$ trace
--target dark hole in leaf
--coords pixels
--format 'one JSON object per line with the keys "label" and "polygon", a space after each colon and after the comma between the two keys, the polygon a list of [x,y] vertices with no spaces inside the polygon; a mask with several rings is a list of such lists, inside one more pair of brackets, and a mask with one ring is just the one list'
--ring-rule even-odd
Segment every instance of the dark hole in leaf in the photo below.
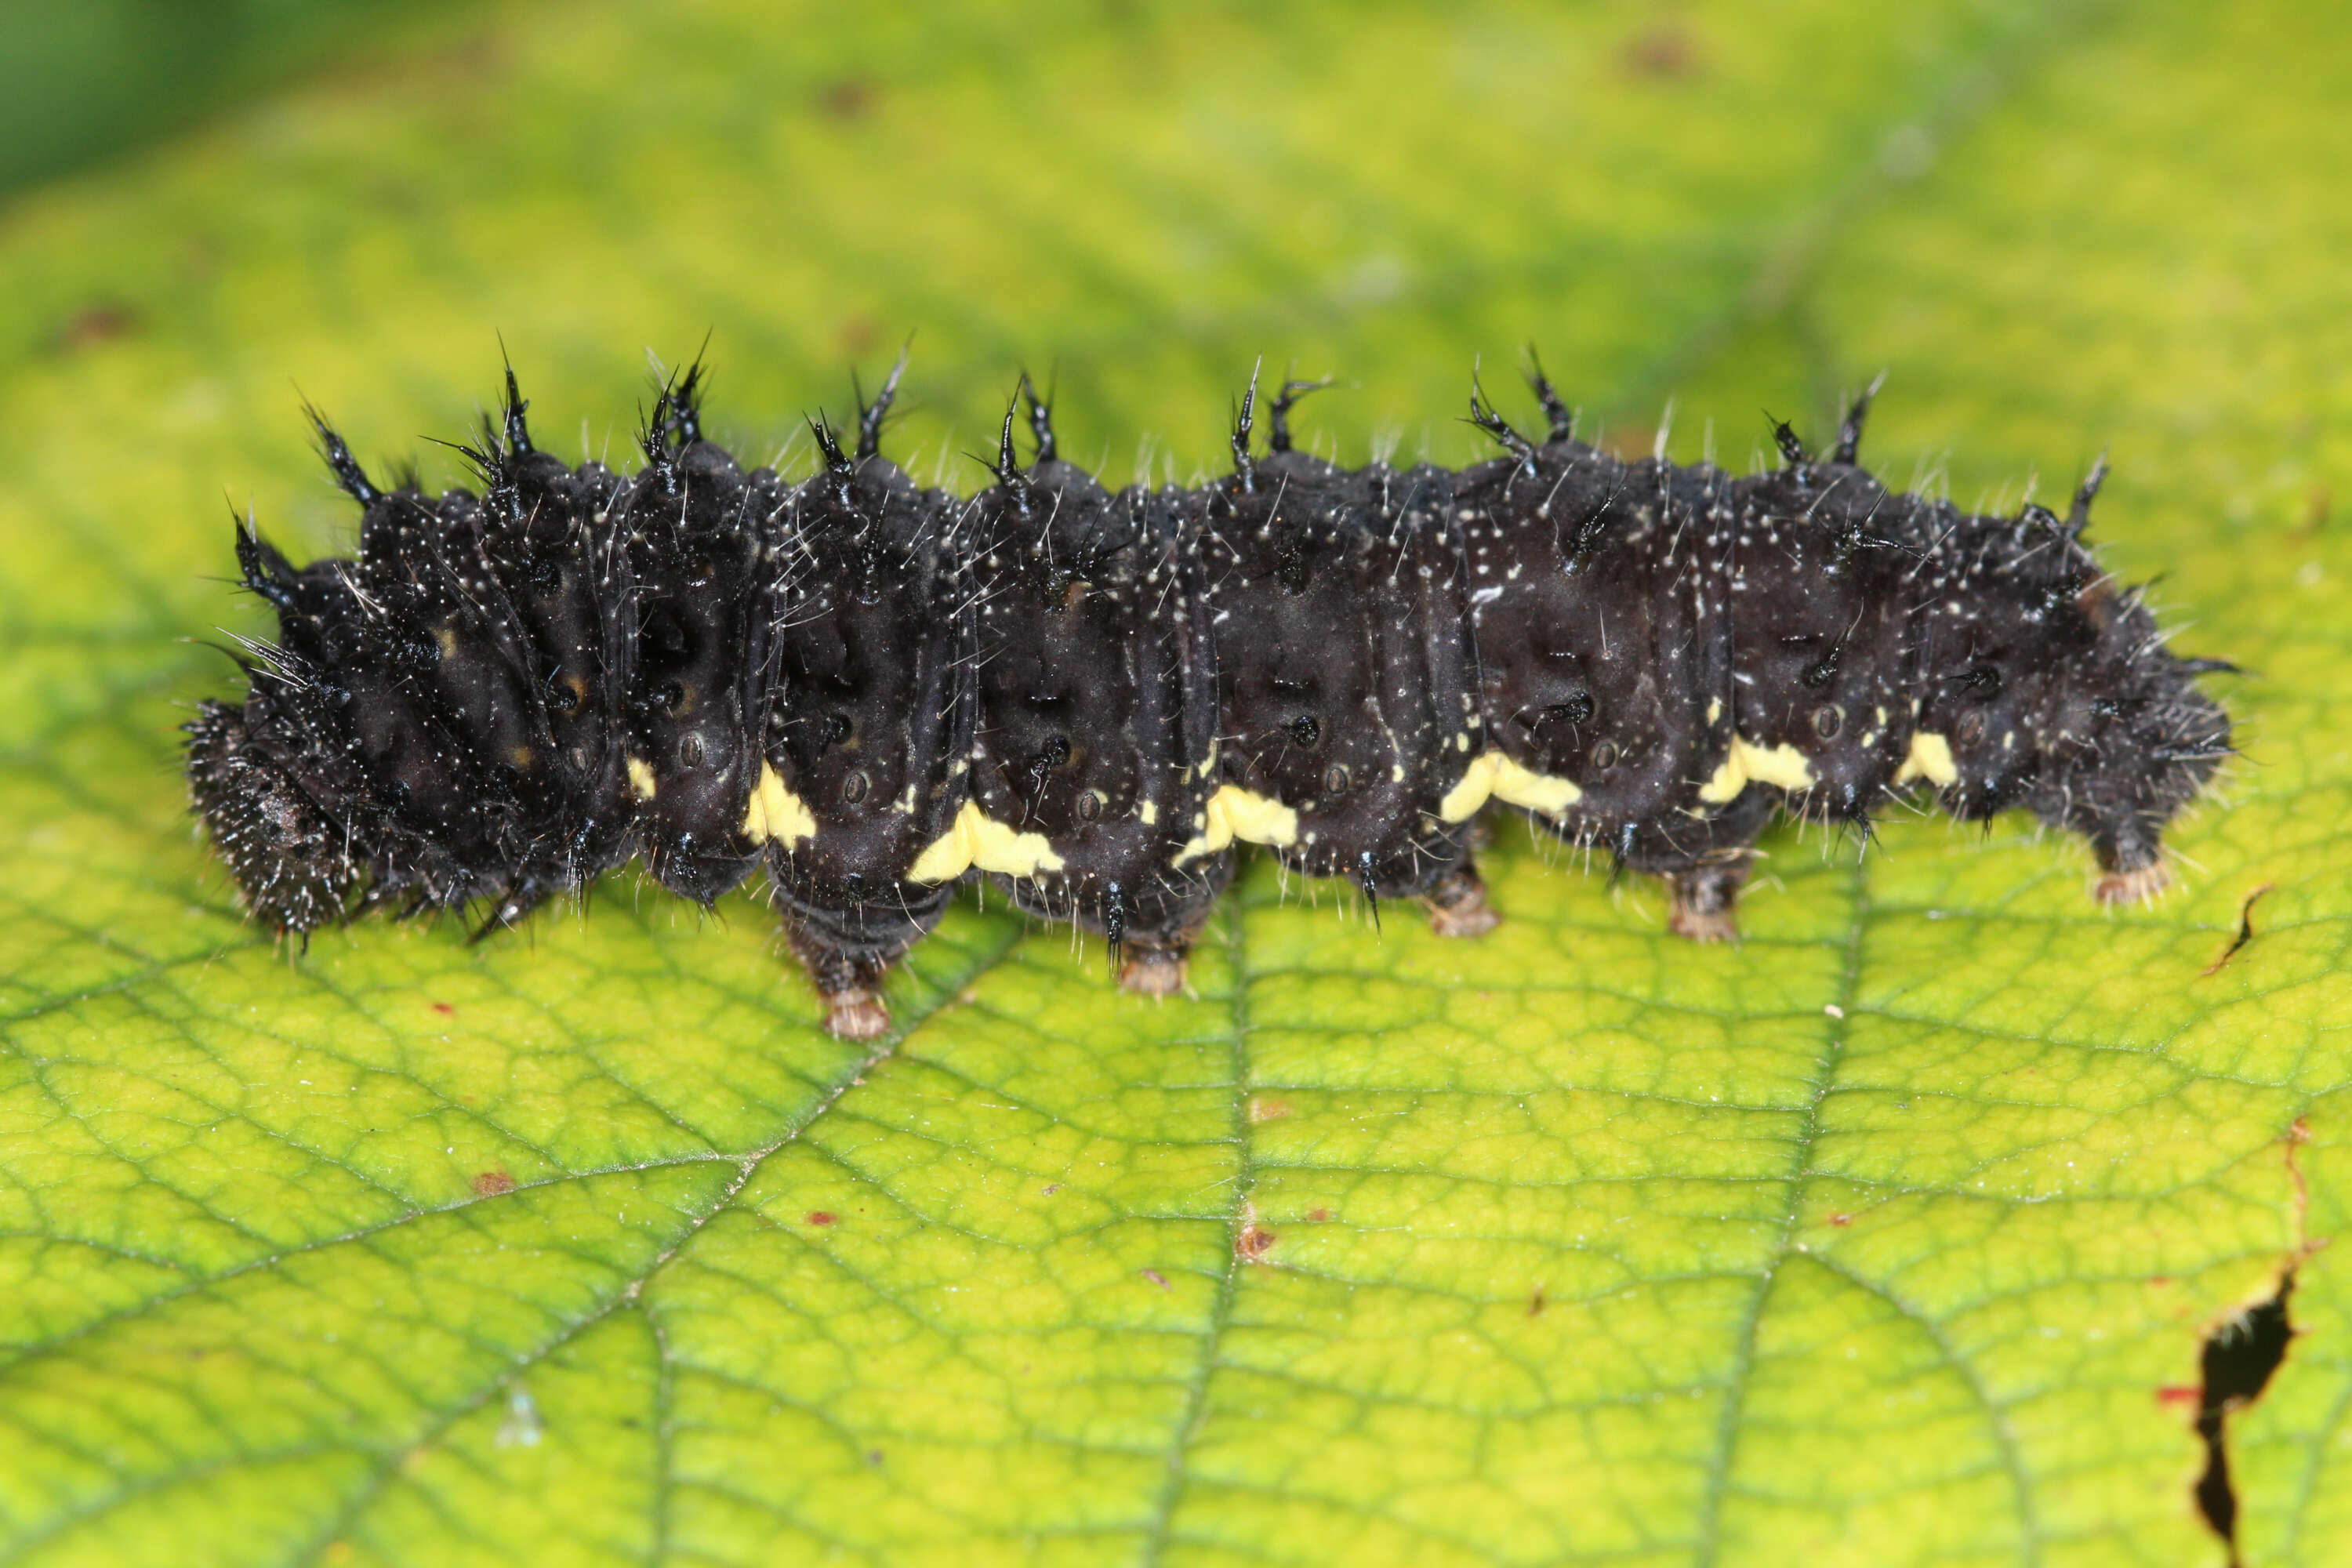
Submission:
{"label": "dark hole in leaf", "polygon": [[2273,1297],[2226,1321],[2208,1338],[2202,1354],[2202,1393],[2197,1426],[2208,1452],[2208,1464],[2195,1489],[2199,1508],[2214,1531],[2230,1545],[2231,1564],[2238,1563],[2235,1536],[2238,1505],[2231,1478],[2224,1432],[2228,1416],[2258,1398],[2283,1361],[2294,1333],[2286,1310],[2294,1279],[2290,1270]]}

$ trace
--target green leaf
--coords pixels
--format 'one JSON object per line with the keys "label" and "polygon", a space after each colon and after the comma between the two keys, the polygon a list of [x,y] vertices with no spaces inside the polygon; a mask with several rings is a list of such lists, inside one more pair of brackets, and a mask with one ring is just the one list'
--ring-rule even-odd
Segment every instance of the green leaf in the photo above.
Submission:
{"label": "green leaf", "polygon": [[[2294,1272],[2295,1342],[2262,1399],[2225,1421],[2244,1562],[2336,1563],[2352,1543],[2352,1259],[2325,1246],[2352,1211],[2343,498],[2352,495],[2350,35],[2315,5],[1937,4],[1571,7],[771,9],[708,0],[688,7],[517,5],[442,50],[373,60],[122,166],[18,202],[0,241],[0,1560],[12,1564],[929,1562],[2221,1564],[2229,1552],[2194,1506],[2205,1334]],[[1489,862],[1503,929],[1463,944],[1250,867],[1179,1002],[1119,997],[1093,951],[968,898],[896,983],[903,1036],[876,1057],[831,1040],[751,896],[709,918],[629,881],[480,948],[450,923],[356,925],[289,955],[246,925],[184,813],[173,726],[234,674],[204,643],[260,624],[231,592],[224,491],[299,553],[341,548],[351,521],[305,451],[292,379],[378,460],[459,430],[490,392],[501,333],[545,430],[622,451],[646,387],[639,345],[681,360],[709,332],[725,433],[765,453],[914,331],[921,407],[900,439],[959,485],[1020,365],[1059,374],[1066,447],[1125,478],[1139,437],[1183,474],[1216,464],[1229,399],[1256,357],[1351,379],[1307,424],[1351,458],[1377,438],[1459,462],[1470,360],[1501,370],[1529,338],[1612,439],[1645,449],[1670,394],[1677,457],[1760,445],[1760,406],[1822,422],[1841,390],[1891,371],[1868,451],[1886,473],[1990,500],[2114,455],[2096,534],[2126,576],[2155,575],[2186,646],[2259,672],[2228,687],[2250,753],[2177,837],[2187,885],[2155,909],[2095,912],[2076,845],[1903,820],[1871,852],[1780,829],[1737,949],[1667,939],[1662,900],[1500,829]]]}

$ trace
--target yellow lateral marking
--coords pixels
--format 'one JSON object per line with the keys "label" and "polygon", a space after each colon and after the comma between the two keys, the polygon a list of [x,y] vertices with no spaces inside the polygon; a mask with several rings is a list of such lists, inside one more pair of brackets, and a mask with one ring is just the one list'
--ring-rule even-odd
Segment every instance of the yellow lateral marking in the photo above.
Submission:
{"label": "yellow lateral marking", "polygon": [[1492,798],[1556,817],[1581,797],[1581,791],[1571,780],[1534,772],[1498,751],[1487,751],[1474,760],[1461,779],[1439,804],[1439,816],[1446,822],[1466,821]]}
{"label": "yellow lateral marking", "polygon": [[1465,821],[1482,808],[1494,793],[1495,764],[1500,754],[1487,751],[1473,760],[1459,781],[1439,803],[1439,816],[1447,823]]}
{"label": "yellow lateral marking", "polygon": [[1809,759],[1793,745],[1785,742],[1767,749],[1736,737],[1732,748],[1741,758],[1742,770],[1749,782],[1771,784],[1794,794],[1811,788],[1815,781],[1811,771]]}
{"label": "yellow lateral marking", "polygon": [[786,787],[772,764],[763,761],[758,782],[750,797],[741,830],[753,843],[780,842],[787,847],[814,837],[817,824],[807,805]]}
{"label": "yellow lateral marking", "polygon": [[1180,867],[1192,859],[1224,849],[1237,839],[1277,847],[1289,847],[1299,840],[1297,810],[1280,802],[1229,784],[1221,787],[1210,796],[1200,822],[1201,831],[1180,850],[1173,862]]}
{"label": "yellow lateral marking", "polygon": [[626,773],[634,795],[640,800],[652,800],[657,792],[656,777],[650,766],[644,759],[632,756],[625,759]]}
{"label": "yellow lateral marking", "polygon": [[971,847],[971,863],[974,868],[1013,877],[1034,876],[1041,871],[1060,871],[1066,864],[1043,835],[1019,831],[984,816],[974,804],[967,802],[959,816]]}
{"label": "yellow lateral marking", "polygon": [[1736,799],[1748,783],[1767,784],[1794,794],[1811,788],[1814,783],[1808,759],[1794,746],[1785,742],[1767,748],[1735,735],[1726,757],[1708,782],[1699,789],[1698,799],[1709,805],[1724,805]]}
{"label": "yellow lateral marking", "polygon": [[1492,766],[1494,798],[1547,815],[1558,816],[1580,797],[1582,792],[1570,779],[1536,773],[1500,752],[1488,752]]}
{"label": "yellow lateral marking", "polygon": [[975,803],[966,801],[948,831],[924,849],[908,874],[908,880],[930,885],[950,881],[970,868],[1014,877],[1026,877],[1064,869],[1064,861],[1043,835],[1019,831],[985,816]]}
{"label": "yellow lateral marking", "polygon": [[908,872],[908,881],[935,886],[952,880],[971,867],[971,853],[963,831],[963,819],[961,813],[947,832],[924,849]]}
{"label": "yellow lateral marking", "polygon": [[1297,810],[1279,801],[1229,784],[1214,792],[1207,803],[1208,836],[1218,848],[1237,840],[1284,847],[1297,843],[1298,837]]}
{"label": "yellow lateral marking", "polygon": [[1958,771],[1946,737],[1938,733],[1921,731],[1913,736],[1907,756],[1894,778],[1897,786],[1924,779],[1940,788],[1958,782]]}

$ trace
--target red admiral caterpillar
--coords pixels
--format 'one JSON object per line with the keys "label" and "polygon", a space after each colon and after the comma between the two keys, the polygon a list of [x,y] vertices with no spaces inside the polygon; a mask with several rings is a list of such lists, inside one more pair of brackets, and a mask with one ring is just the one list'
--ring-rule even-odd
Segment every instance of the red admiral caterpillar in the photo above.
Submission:
{"label": "red admiral caterpillar", "polygon": [[[193,797],[257,918],[298,935],[364,909],[488,906],[487,933],[636,855],[664,886],[707,904],[763,861],[790,940],[846,1037],[884,1032],[883,972],[932,925],[960,879],[985,872],[1028,911],[1102,931],[1129,991],[1169,994],[1244,839],[1303,873],[1348,879],[1370,900],[1418,896],[1448,935],[1492,927],[1470,851],[1472,821],[1493,800],[1524,810],[1541,829],[1667,880],[1676,932],[1726,938],[1757,835],[1779,809],[1865,830],[1881,797],[1925,787],[1962,819],[2021,805],[2091,840],[2104,902],[2146,898],[2163,885],[2159,833],[2230,752],[2228,716],[2190,680],[2227,664],[2174,658],[2140,599],[2102,573],[2080,540],[2103,470],[2093,470],[2064,519],[2033,504],[2007,518],[1888,490],[1855,463],[1867,393],[1820,457],[1777,426],[1783,468],[1754,475],[1614,458],[1574,439],[1571,417],[1538,369],[1530,379],[1550,425],[1541,441],[1515,431],[1474,388],[1470,413],[1505,454],[1467,468],[1342,468],[1292,448],[1287,417],[1312,384],[1288,383],[1269,399],[1270,451],[1254,448],[1255,379],[1232,436],[1233,472],[1202,487],[1108,490],[1057,453],[1050,410],[1023,378],[987,488],[969,500],[917,486],[879,450],[903,361],[843,440],[813,420],[821,469],[799,484],[740,464],[702,435],[698,365],[661,392],[632,478],[537,450],[511,370],[502,412],[465,452],[483,491],[379,488],[314,411],[323,457],[362,511],[358,556],[299,568],[240,524],[243,582],[278,611],[278,640],[250,643],[245,704],[206,703],[188,731]],[[1014,418],[1024,402],[1035,457],[1015,460]]]}

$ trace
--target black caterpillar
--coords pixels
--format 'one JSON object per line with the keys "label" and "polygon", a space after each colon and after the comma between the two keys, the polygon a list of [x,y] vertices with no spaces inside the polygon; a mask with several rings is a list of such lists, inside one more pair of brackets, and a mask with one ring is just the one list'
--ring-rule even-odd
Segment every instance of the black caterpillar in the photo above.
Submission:
{"label": "black caterpillar", "polygon": [[[1474,936],[1494,926],[1471,857],[1473,820],[1490,799],[1525,809],[1543,830],[1667,880],[1675,932],[1725,939],[1758,834],[1780,808],[1865,832],[1881,799],[1922,785],[1967,820],[2018,805],[2090,839],[2106,903],[2149,897],[2164,885],[2159,833],[2230,752],[2228,716],[2190,679],[2229,665],[2173,658],[2137,591],[2120,591],[2080,542],[2103,465],[2061,518],[2036,504],[2003,518],[1888,490],[1855,463],[1868,393],[1818,458],[1779,424],[1780,469],[1751,475],[1615,458],[1574,439],[1572,417],[1538,368],[1529,378],[1550,427],[1531,440],[1473,390],[1471,416],[1505,454],[1465,469],[1340,468],[1292,448],[1287,416],[1313,384],[1289,382],[1268,400],[1269,453],[1254,451],[1255,377],[1233,430],[1233,472],[1202,487],[1107,490],[1057,453],[1050,410],[1023,377],[986,489],[969,499],[918,487],[879,451],[904,359],[859,416],[853,447],[813,419],[821,470],[795,484],[703,438],[699,364],[661,390],[633,478],[537,450],[510,368],[502,412],[464,452],[484,491],[379,488],[313,410],[322,456],[362,511],[358,555],[298,569],[240,522],[242,580],[278,611],[278,641],[246,643],[246,704],[205,703],[187,731],[193,798],[257,919],[299,936],[366,909],[489,906],[484,934],[637,855],[663,886],[708,904],[764,861],[788,936],[845,1037],[885,1032],[884,971],[932,925],[962,876],[988,872],[1028,911],[1103,932],[1127,990],[1168,994],[1244,839],[1271,847],[1295,871],[1349,879],[1369,900],[1419,896],[1442,933]],[[1017,464],[1013,424],[1024,404],[1035,459]]]}

